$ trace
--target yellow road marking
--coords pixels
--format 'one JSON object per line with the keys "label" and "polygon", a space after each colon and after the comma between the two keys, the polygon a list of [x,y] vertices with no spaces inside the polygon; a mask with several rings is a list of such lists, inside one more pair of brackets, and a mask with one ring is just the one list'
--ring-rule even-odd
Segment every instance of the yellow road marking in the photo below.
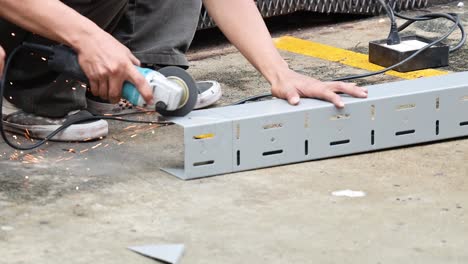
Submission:
{"label": "yellow road marking", "polygon": [[[309,56],[339,63],[357,68],[364,69],[370,71],[377,71],[383,69],[383,67],[373,64],[368,61],[368,55],[359,53],[330,46],[310,41],[300,39],[288,36],[286,36],[275,39],[275,44],[278,49]],[[405,79],[414,79],[424,77],[443,75],[448,74],[449,72],[440,70],[430,69],[422,70],[405,73],[395,72],[397,71],[390,71],[385,74]]]}

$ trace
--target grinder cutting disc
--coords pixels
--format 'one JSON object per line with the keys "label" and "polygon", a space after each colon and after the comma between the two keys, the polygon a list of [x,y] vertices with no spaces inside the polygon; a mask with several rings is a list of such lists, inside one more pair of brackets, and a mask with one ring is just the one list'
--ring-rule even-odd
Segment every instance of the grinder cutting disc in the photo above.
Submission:
{"label": "grinder cutting disc", "polygon": [[157,112],[164,116],[184,116],[191,112],[194,108],[197,101],[198,95],[198,91],[196,83],[190,75],[186,71],[181,68],[173,66],[169,66],[160,69],[158,71],[170,80],[183,87],[185,93],[183,96],[184,99],[179,108],[173,111],[169,111],[162,109],[155,108]]}

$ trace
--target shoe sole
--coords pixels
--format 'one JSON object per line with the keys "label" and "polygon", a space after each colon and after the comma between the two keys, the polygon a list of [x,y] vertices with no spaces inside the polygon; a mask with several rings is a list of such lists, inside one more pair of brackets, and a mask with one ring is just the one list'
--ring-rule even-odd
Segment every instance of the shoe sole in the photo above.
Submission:
{"label": "shoe sole", "polygon": [[[72,125],[56,135],[50,140],[54,141],[78,141],[80,142],[98,139],[108,136],[108,123],[104,120],[99,120],[88,123],[80,124],[76,124]],[[32,138],[39,139],[43,139],[51,133],[60,127],[59,125],[22,125],[14,124],[3,120],[4,130],[17,134],[21,135],[25,135],[25,131],[29,131],[28,136]]]}

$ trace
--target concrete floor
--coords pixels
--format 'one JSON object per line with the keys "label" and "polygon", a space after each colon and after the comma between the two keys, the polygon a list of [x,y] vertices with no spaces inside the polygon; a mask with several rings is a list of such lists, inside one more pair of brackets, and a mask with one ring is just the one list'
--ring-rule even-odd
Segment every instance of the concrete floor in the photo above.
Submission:
{"label": "concrete floor", "polygon": [[[136,126],[112,122],[110,136],[101,141],[78,144],[51,143],[46,147],[30,153],[15,152],[0,142],[0,263],[155,263],[151,260],[126,250],[126,246],[167,243],[185,243],[187,251],[180,263],[468,263],[468,194],[468,140],[463,139],[419,146],[278,167],[184,182],[162,172],[158,168],[178,159],[181,149],[178,139],[180,132],[176,127]],[[241,56],[220,40],[203,47],[198,41],[190,55],[193,60],[190,72],[198,79],[217,79],[222,82],[225,94],[221,104],[229,103],[246,96],[268,91],[268,85]],[[387,24],[383,17],[314,26],[310,21],[294,29],[295,17],[287,17],[286,26],[275,30],[275,36],[287,34],[365,53],[367,41],[387,37]],[[293,69],[323,79],[362,72],[342,65],[288,53],[283,53]],[[449,71],[466,71],[467,47],[452,56]],[[331,192],[344,189],[364,191],[367,196],[359,198],[334,197]],[[435,22],[424,26],[412,27],[411,31],[430,35],[441,29]],[[430,9],[436,11],[464,13],[466,9],[457,9],[453,3]],[[379,76],[358,82],[362,84],[392,81],[393,77]],[[463,20],[466,25],[468,16],[463,15]]]}

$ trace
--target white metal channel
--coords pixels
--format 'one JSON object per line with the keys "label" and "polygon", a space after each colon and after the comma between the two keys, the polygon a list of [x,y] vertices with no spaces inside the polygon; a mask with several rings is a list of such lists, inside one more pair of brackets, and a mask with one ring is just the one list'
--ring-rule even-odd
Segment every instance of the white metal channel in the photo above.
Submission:
{"label": "white metal channel", "polygon": [[312,99],[303,99],[298,106],[290,106],[285,100],[275,100],[196,111],[185,117],[171,119],[178,125],[184,127],[185,163],[183,168],[163,169],[182,179],[189,179],[286,164],[383,149],[459,137],[468,135],[468,71],[442,76],[368,86],[369,96],[366,100],[343,96],[346,108],[339,110],[329,103]]}

